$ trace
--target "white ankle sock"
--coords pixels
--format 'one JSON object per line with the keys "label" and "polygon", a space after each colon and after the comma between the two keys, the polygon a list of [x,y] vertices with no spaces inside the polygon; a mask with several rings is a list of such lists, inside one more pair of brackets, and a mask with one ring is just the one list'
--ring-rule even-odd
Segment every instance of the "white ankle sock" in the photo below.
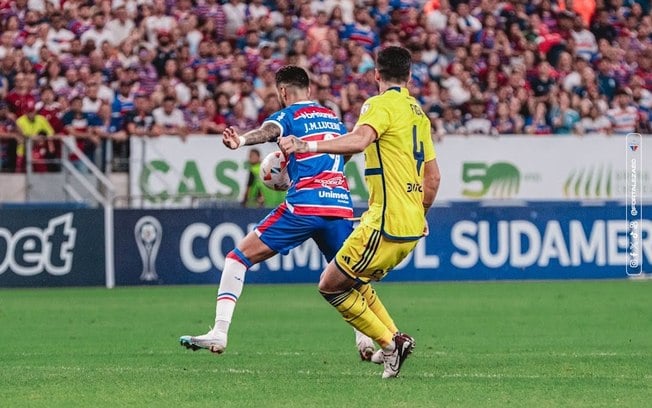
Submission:
{"label": "white ankle sock", "polygon": [[387,346],[382,348],[384,353],[386,354],[390,354],[391,353],[395,350],[396,346],[394,341],[392,339],[392,342],[387,345]]}

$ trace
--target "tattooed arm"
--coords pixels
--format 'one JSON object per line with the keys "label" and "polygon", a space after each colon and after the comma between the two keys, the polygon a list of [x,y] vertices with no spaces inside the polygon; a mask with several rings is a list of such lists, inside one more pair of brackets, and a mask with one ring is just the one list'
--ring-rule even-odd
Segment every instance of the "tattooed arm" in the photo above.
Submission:
{"label": "tattooed arm", "polygon": [[281,132],[279,127],[271,123],[264,123],[260,128],[246,132],[242,135],[238,135],[235,129],[228,127],[223,131],[223,142],[226,147],[233,150],[241,146],[258,144],[274,140],[280,136]]}

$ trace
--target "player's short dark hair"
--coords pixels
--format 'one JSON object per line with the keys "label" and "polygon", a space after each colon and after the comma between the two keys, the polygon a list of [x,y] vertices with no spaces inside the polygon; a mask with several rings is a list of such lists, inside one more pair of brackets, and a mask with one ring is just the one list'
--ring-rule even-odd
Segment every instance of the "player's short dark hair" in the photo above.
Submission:
{"label": "player's short dark hair", "polygon": [[392,82],[406,82],[409,78],[412,60],[410,52],[405,48],[397,46],[390,46],[383,49],[378,53],[377,60],[377,68],[382,80]]}
{"label": "player's short dark hair", "polygon": [[277,71],[275,75],[276,85],[279,86],[283,85],[288,86],[292,86],[303,89],[307,89],[310,85],[310,82],[308,74],[303,68],[293,65],[288,65],[281,68]]}

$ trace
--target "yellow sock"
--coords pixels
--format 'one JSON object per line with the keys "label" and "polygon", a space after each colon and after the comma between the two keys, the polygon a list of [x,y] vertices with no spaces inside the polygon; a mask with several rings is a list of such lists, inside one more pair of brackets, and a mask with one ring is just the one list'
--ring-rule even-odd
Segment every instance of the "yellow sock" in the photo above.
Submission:
{"label": "yellow sock", "polygon": [[392,343],[393,333],[386,326],[367,305],[364,297],[356,289],[352,289],[345,292],[331,294],[321,292],[325,299],[338,310],[338,311],[348,323],[377,342],[381,347],[385,347]]}
{"label": "yellow sock", "polygon": [[384,306],[371,284],[367,283],[368,284],[362,284],[356,288],[366,300],[368,306],[374,313],[393,334],[399,331],[393,320]]}

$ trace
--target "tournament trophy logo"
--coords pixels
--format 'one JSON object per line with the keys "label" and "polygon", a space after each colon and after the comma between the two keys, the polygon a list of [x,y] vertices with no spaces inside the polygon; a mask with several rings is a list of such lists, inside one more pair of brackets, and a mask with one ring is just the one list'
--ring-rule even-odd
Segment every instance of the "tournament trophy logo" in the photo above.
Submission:
{"label": "tournament trophy logo", "polygon": [[140,278],[143,281],[155,281],[159,279],[155,268],[155,262],[161,242],[163,233],[161,224],[157,219],[151,216],[144,216],[137,221],[134,231],[135,237],[143,265],[143,269]]}

